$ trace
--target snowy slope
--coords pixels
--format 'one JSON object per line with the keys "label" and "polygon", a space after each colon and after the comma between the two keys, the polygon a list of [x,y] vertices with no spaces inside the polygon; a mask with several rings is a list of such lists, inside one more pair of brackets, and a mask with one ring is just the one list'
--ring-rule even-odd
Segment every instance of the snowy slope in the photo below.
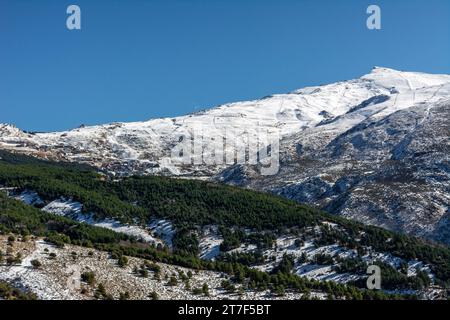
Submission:
{"label": "snowy slope", "polygon": [[[324,122],[332,122],[323,126],[322,130],[334,129],[343,130],[376,113],[380,117],[421,102],[430,101],[437,101],[444,96],[448,96],[450,85],[450,76],[401,72],[383,68],[375,68],[371,73],[358,79],[317,87],[306,88],[287,94],[280,94],[253,101],[240,102],[223,105],[209,110],[190,115],[174,118],[159,119],[133,123],[116,123],[98,126],[84,127],[65,132],[27,134],[14,127],[6,125],[0,125],[0,147],[32,152],[40,152],[42,156],[57,157],[65,160],[89,162],[101,167],[109,168],[115,160],[123,171],[135,169],[139,171],[161,172],[167,169],[173,174],[184,173],[194,173],[188,168],[174,168],[170,163],[169,154],[170,149],[178,140],[179,135],[199,125],[205,128],[213,128],[223,133],[227,129],[269,128],[278,131],[283,136],[288,136]],[[349,115],[349,110],[368,102],[370,104],[355,114]],[[377,103],[377,97],[388,97],[387,102]],[[206,168],[213,172],[215,168]]]}

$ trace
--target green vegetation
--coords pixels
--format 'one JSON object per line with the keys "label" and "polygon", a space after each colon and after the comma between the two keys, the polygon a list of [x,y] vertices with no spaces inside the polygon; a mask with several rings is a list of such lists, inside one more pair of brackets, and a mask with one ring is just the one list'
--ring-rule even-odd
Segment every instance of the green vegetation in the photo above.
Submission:
{"label": "green vegetation", "polygon": [[[257,264],[262,258],[260,254],[247,254],[225,255],[216,261],[205,261],[197,258],[198,244],[197,231],[204,225],[218,225],[220,232],[225,239],[222,249],[237,248],[242,242],[253,243],[260,249],[271,248],[277,235],[286,232],[305,234],[313,227],[321,226],[315,245],[337,243],[362,252],[365,246],[409,260],[418,259],[430,265],[439,284],[450,285],[450,251],[446,247],[428,244],[420,240],[374,227],[370,227],[326,214],[315,209],[272,195],[206,182],[158,177],[131,177],[115,181],[84,166],[46,162],[27,157],[0,153],[0,185],[36,191],[44,200],[50,201],[60,197],[69,197],[82,203],[85,211],[94,213],[99,218],[116,218],[124,222],[138,221],[145,225],[153,218],[163,218],[172,221],[176,231],[173,241],[174,252],[139,242],[135,239],[109,230],[78,223],[68,218],[53,215],[11,199],[0,191],[0,233],[42,236],[59,246],[69,243],[107,251],[118,260],[119,264],[127,265],[120,257],[129,256],[202,270],[212,270],[228,274],[234,283],[238,283],[245,289],[249,288],[259,290],[269,289],[280,295],[291,289],[308,294],[312,290],[323,291],[336,298],[359,299],[384,299],[393,297],[378,291],[361,290],[354,286],[309,280],[293,274],[294,258],[286,255],[271,274],[252,269],[249,265]],[[360,270],[363,266],[357,261],[336,261],[341,270]],[[419,287],[430,282],[421,273],[414,279],[405,276],[410,286]],[[326,256],[315,257],[316,263],[329,264],[333,258]],[[397,275],[392,277],[392,285],[398,284],[403,278]],[[339,228],[333,228],[323,225],[324,221],[335,223]],[[142,270],[154,271],[158,277],[160,273],[149,265]],[[255,230],[250,234],[244,233],[245,229]],[[105,297],[100,289],[98,297]],[[304,240],[298,240],[297,247]]]}
{"label": "green vegetation", "polygon": [[121,292],[119,295],[119,300],[129,300],[130,296],[129,292],[125,291],[127,292]]}
{"label": "green vegetation", "polygon": [[176,277],[175,276],[171,276],[169,281],[168,284],[170,286],[176,286],[178,285],[178,281]]}
{"label": "green vegetation", "polygon": [[232,282],[228,280],[223,280],[221,283],[222,288],[229,293],[232,293],[236,291],[236,288],[234,284],[232,284]]}
{"label": "green vegetation", "polygon": [[[159,262],[181,266],[199,270],[210,270],[229,274],[235,282],[240,283],[246,288],[251,289],[275,288],[280,285],[288,289],[297,291],[312,290],[322,290],[326,292],[332,292],[336,298],[374,299],[405,298],[400,296],[391,296],[375,291],[360,291],[354,287],[337,284],[309,280],[292,274],[286,274],[281,271],[271,275],[248,267],[241,264],[219,261],[204,261],[192,255],[183,255],[172,253],[166,250],[158,250],[152,246],[134,242],[123,238],[123,236],[107,230],[74,222],[69,219],[44,213],[39,210],[12,199],[7,198],[4,194],[0,193],[0,216],[2,232],[7,233],[14,233],[27,232],[38,235],[52,235],[65,243],[71,243],[91,247],[110,252],[112,256],[120,257],[125,255],[138,257],[152,261],[145,267],[152,269],[155,273],[160,271],[152,262]],[[81,275],[82,280],[92,286],[95,282],[95,277],[93,273],[88,272]],[[104,295],[101,287],[96,289],[96,297],[100,299],[108,299],[108,294]],[[206,288],[199,288],[201,294],[205,294]],[[63,236],[55,230],[63,232]]]}
{"label": "green vegetation", "polygon": [[28,293],[22,291],[16,288],[14,288],[8,284],[2,281],[0,281],[0,298],[6,300],[36,300],[36,299],[35,295]]}
{"label": "green vegetation", "polygon": [[159,295],[154,291],[150,293],[149,297],[153,300],[157,300],[159,299]]}
{"label": "green vegetation", "polygon": [[334,264],[334,260],[332,256],[325,254],[316,254],[314,257],[313,262],[318,265],[330,265]]}
{"label": "green vegetation", "polygon": [[40,261],[35,259],[34,260],[30,260],[32,261],[30,262],[32,266],[36,269],[39,269],[42,265]]}
{"label": "green vegetation", "polygon": [[85,272],[81,274],[81,280],[92,286],[95,282],[95,274],[92,272]]}
{"label": "green vegetation", "polygon": [[237,263],[248,266],[253,266],[264,263],[265,261],[264,257],[260,251],[255,251],[257,252],[248,252],[250,253],[243,252],[223,253],[218,257],[219,260],[232,263]]}
{"label": "green vegetation", "polygon": [[127,257],[123,256],[120,256],[118,260],[118,266],[124,268],[126,265],[127,267],[128,261]]}
{"label": "green vegetation", "polygon": [[[408,276],[404,273],[398,271],[389,265],[381,261],[377,261],[373,264],[379,266],[381,270],[382,278],[382,285],[383,289],[388,290],[415,289],[421,289],[426,287],[430,285],[431,281],[427,274],[422,271],[417,272],[416,276]],[[364,287],[366,279],[363,278],[353,283],[353,285],[360,287]]]}
{"label": "green vegetation", "polygon": [[113,297],[109,294],[107,293],[105,288],[103,284],[101,283],[100,283],[94,293],[94,297],[97,299],[108,300],[113,300]]}
{"label": "green vegetation", "polygon": [[22,258],[20,253],[17,253],[16,256],[10,256],[6,258],[6,264],[10,266],[15,265],[20,265],[22,262]]}
{"label": "green vegetation", "polygon": [[209,287],[207,283],[204,283],[202,287],[202,291],[205,296],[209,296]]}
{"label": "green vegetation", "polygon": [[284,254],[282,259],[279,264],[279,265],[271,272],[275,274],[279,273],[286,274],[291,274],[293,270],[295,262],[295,260],[293,256]]}

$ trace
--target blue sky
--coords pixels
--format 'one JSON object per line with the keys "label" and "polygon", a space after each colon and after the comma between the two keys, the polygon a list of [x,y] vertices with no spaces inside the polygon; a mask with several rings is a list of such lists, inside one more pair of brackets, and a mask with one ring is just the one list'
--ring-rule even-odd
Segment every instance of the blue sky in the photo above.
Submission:
{"label": "blue sky", "polygon": [[[97,124],[118,121],[138,121],[158,117],[181,115],[227,102],[258,98],[269,94],[287,92],[304,86],[321,84],[358,77],[369,72],[373,65],[409,70],[450,74],[450,0],[392,0],[388,1],[340,0],[327,1],[275,0],[164,0],[159,1],[45,0],[0,0],[0,122],[12,123],[25,130],[46,131],[69,129],[84,124]],[[66,7],[71,4],[80,5],[82,12],[82,31],[69,31],[66,27]],[[378,4],[382,11],[382,30],[376,31],[366,29],[366,9],[369,4]]]}

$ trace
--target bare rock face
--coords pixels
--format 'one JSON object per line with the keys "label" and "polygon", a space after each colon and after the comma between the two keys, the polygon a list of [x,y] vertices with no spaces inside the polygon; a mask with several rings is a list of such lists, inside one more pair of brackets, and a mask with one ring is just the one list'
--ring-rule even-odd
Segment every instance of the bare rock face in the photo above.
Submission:
{"label": "bare rock face", "polygon": [[[384,68],[374,68],[371,73],[357,79],[322,86],[305,88],[286,94],[278,94],[254,101],[232,103],[190,115],[169,119],[159,119],[135,123],[119,123],[97,126],[86,126],[65,132],[43,133],[26,133],[10,125],[0,125],[0,148],[34,155],[44,158],[87,163],[118,175],[139,174],[160,174],[195,178],[199,177],[275,193],[291,199],[316,205],[332,213],[367,223],[450,244],[450,163],[450,76],[398,71]],[[208,148],[217,134],[225,136],[226,131],[233,127],[238,132],[260,128],[276,131],[281,138],[280,145],[279,170],[276,175],[266,176],[259,174],[258,165],[209,164],[203,163],[176,165],[170,160],[171,150],[179,141],[180,135],[192,133],[193,128],[200,126],[215,130],[206,130],[203,148]]]}
{"label": "bare rock face", "polygon": [[[290,153],[282,171],[270,184],[269,190],[291,199],[315,204],[332,213],[365,223],[371,224],[449,244],[450,221],[449,217],[450,165],[450,136],[450,100],[431,104],[423,103],[393,113],[378,120],[369,118],[348,130],[338,135],[325,146],[320,145],[301,155]],[[266,184],[260,180],[257,184],[261,188]]]}

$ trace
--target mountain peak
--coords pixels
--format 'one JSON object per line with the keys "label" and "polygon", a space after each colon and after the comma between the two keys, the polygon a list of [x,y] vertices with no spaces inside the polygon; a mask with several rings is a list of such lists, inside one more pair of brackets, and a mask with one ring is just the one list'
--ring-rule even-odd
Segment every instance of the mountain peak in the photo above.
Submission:
{"label": "mountain peak", "polygon": [[372,69],[371,73],[388,72],[402,72],[400,71],[395,69],[379,66],[374,66]]}
{"label": "mountain peak", "polygon": [[382,67],[378,66],[374,66],[372,69],[371,73],[388,72],[401,72],[401,71],[390,68]]}
{"label": "mountain peak", "polygon": [[401,74],[408,73],[408,72],[401,71],[396,69],[389,68],[387,67],[375,66],[371,69],[370,73],[363,76],[361,77],[364,78],[371,75],[384,76],[400,76]]}
{"label": "mountain peak", "polygon": [[5,123],[0,123],[0,131],[7,131],[9,132],[14,131],[19,129],[15,126],[11,124]]}

